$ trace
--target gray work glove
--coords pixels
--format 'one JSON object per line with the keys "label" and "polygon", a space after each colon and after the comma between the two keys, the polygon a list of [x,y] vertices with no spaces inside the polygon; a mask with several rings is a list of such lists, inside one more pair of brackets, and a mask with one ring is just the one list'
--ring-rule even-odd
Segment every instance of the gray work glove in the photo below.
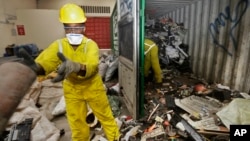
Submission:
{"label": "gray work glove", "polygon": [[79,63],[74,62],[68,59],[60,52],[58,52],[57,55],[62,62],[62,63],[59,67],[57,73],[59,74],[56,77],[51,80],[53,83],[61,81],[68,77],[68,75],[74,72],[77,73],[79,72],[81,68],[81,64]]}

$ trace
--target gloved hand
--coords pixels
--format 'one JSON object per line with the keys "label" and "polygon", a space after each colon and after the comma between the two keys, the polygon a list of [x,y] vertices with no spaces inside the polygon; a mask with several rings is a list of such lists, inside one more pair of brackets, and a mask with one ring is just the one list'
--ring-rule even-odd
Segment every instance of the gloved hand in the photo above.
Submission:
{"label": "gloved hand", "polygon": [[62,62],[62,63],[59,67],[57,73],[59,74],[56,77],[51,80],[53,83],[61,81],[66,78],[68,77],[68,75],[74,72],[77,73],[79,72],[81,68],[81,64],[79,63],[74,62],[68,59],[60,52],[58,52],[57,55]]}
{"label": "gloved hand", "polygon": [[19,62],[27,66],[33,70],[37,75],[40,69],[42,69],[40,65],[39,65],[35,62],[33,57],[23,48],[20,48],[18,51],[19,55],[21,56],[23,60]]}

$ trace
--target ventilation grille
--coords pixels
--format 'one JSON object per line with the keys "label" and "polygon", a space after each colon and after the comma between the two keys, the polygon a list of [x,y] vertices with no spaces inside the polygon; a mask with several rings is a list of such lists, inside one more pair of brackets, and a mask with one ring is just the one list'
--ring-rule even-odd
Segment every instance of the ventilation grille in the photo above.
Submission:
{"label": "ventilation grille", "polygon": [[85,13],[110,13],[110,7],[106,6],[81,6],[81,8],[83,8]]}

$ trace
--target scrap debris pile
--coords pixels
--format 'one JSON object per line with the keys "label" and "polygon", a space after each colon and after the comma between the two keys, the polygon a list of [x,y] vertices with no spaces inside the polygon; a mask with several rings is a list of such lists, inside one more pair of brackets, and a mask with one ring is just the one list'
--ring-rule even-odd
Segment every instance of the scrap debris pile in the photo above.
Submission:
{"label": "scrap debris pile", "polygon": [[[123,135],[122,140],[125,141],[162,141],[166,140],[185,141],[204,141],[208,140],[219,141],[229,141],[229,136],[230,124],[235,124],[250,123],[249,113],[241,114],[238,113],[238,117],[229,121],[224,117],[230,117],[230,113],[228,116],[228,111],[235,111],[235,108],[243,108],[238,104],[245,102],[249,104],[250,102],[248,94],[233,90],[226,86],[219,84],[210,84],[201,79],[193,77],[192,74],[188,73],[181,74],[178,70],[174,69],[172,70],[164,70],[165,73],[164,78],[164,82],[162,87],[155,87],[150,83],[146,83],[144,106],[144,111],[145,115],[141,118],[136,120],[128,115],[120,115],[116,116],[119,124],[120,130]],[[232,103],[238,103],[233,106]]]}
{"label": "scrap debris pile", "polygon": [[159,49],[159,58],[161,63],[166,66],[171,67],[175,67],[179,69],[179,70],[183,70],[184,68],[185,72],[189,66],[189,60],[188,49],[189,49],[188,45],[184,44],[183,41],[186,35],[187,31],[184,27],[183,23],[176,23],[170,18],[164,18],[156,22],[148,22],[151,24],[146,24],[145,37],[150,39],[154,41],[157,45]]}

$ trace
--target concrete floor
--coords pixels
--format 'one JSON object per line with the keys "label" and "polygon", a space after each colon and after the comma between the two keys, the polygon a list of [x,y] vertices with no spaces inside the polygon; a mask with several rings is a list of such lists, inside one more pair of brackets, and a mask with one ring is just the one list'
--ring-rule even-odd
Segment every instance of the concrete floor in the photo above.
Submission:
{"label": "concrete floor", "polygon": [[64,130],[65,133],[61,136],[59,141],[70,141],[71,139],[71,132],[68,124],[67,119],[65,115],[60,116],[56,117],[53,121],[54,122],[56,127],[60,130]]}

